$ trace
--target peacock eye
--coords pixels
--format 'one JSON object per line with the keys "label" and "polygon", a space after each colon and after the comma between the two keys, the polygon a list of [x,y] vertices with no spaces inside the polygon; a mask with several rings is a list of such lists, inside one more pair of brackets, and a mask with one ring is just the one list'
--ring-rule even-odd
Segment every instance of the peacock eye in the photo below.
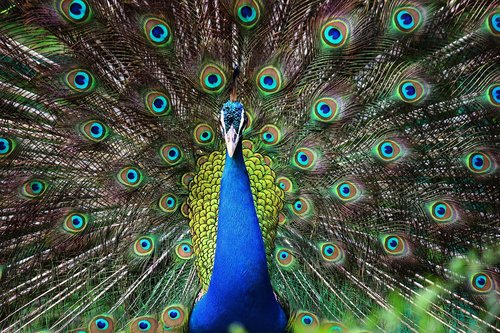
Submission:
{"label": "peacock eye", "polygon": [[500,13],[499,11],[495,11],[488,16],[487,20],[487,24],[490,32],[497,37],[500,36]]}
{"label": "peacock eye", "polygon": [[179,258],[184,260],[188,260],[192,258],[194,254],[193,248],[191,243],[187,241],[183,241],[176,246],[176,254]]}
{"label": "peacock eye", "polygon": [[305,198],[299,198],[293,203],[292,208],[293,212],[299,216],[304,216],[310,212],[311,205],[310,204]]}
{"label": "peacock eye", "polygon": [[495,286],[495,284],[493,278],[488,274],[484,272],[480,272],[473,275],[470,280],[470,284],[473,289],[474,290],[479,293],[487,293],[493,290]]}
{"label": "peacock eye", "polygon": [[150,114],[157,116],[162,116],[166,115],[170,113],[172,109],[171,107],[170,98],[166,94],[156,91],[148,93],[145,97],[145,103],[146,107]]}
{"label": "peacock eye", "polygon": [[494,84],[488,88],[488,99],[491,104],[497,107],[499,107],[500,105],[500,84]]}
{"label": "peacock eye", "polygon": [[350,181],[342,181],[337,183],[334,187],[334,192],[337,197],[341,200],[345,202],[351,202],[356,200],[360,197],[361,193],[361,192],[356,184]]}
{"label": "peacock eye", "polygon": [[425,89],[422,83],[416,80],[403,80],[399,85],[398,90],[398,94],[400,99],[407,103],[414,103],[420,100],[425,94]]}
{"label": "peacock eye", "polygon": [[306,328],[308,333],[312,329],[316,329],[319,325],[319,321],[316,315],[313,314],[309,312],[300,312],[297,316],[294,322],[294,327],[299,329],[299,331],[303,331],[299,328]]}
{"label": "peacock eye", "polygon": [[143,179],[143,177],[142,172],[138,169],[134,167],[125,167],[120,170],[118,174],[118,180],[121,184],[126,186],[129,187],[136,187],[140,185]]}
{"label": "peacock eye", "polygon": [[279,177],[277,180],[278,185],[285,193],[289,193],[294,191],[294,187],[292,182],[289,178],[285,177]]}
{"label": "peacock eye", "polygon": [[393,18],[395,27],[400,31],[405,33],[409,33],[414,31],[421,25],[422,16],[419,10],[414,7],[405,7],[397,9],[394,13]]}
{"label": "peacock eye", "polygon": [[161,320],[164,326],[169,329],[173,328],[177,328],[181,326],[185,323],[186,317],[186,312],[183,306],[179,305],[171,305],[164,309],[161,316]]}
{"label": "peacock eye", "polygon": [[78,213],[69,213],[64,220],[63,229],[68,232],[73,234],[77,234],[83,232],[85,229],[88,223],[88,217],[86,214]]}
{"label": "peacock eye", "polygon": [[94,79],[91,73],[85,70],[81,69],[75,69],[67,73],[65,79],[66,83],[70,88],[79,92],[87,92],[93,89],[94,83]]}
{"label": "peacock eye", "polygon": [[0,137],[0,159],[8,157],[14,150],[16,147],[16,142],[10,138]]}
{"label": "peacock eye", "polygon": [[109,128],[103,123],[97,120],[91,120],[86,122],[81,125],[80,129],[84,137],[94,142],[101,142],[109,136]]}
{"label": "peacock eye", "polygon": [[281,138],[281,134],[279,129],[276,126],[269,124],[265,125],[264,125],[260,132],[260,137],[262,141],[265,145],[275,145],[279,142]]}
{"label": "peacock eye", "polygon": [[168,165],[172,166],[177,164],[181,162],[182,158],[182,154],[180,149],[177,145],[173,144],[166,144],[162,146],[160,150],[160,154],[162,158]]}
{"label": "peacock eye", "polygon": [[282,82],[281,75],[278,69],[272,66],[268,66],[258,72],[256,80],[257,86],[262,93],[267,94],[275,93],[281,89]]}
{"label": "peacock eye", "polygon": [[340,263],[343,261],[344,257],[344,251],[339,245],[329,242],[330,243],[326,243],[320,244],[320,249],[322,257],[325,261],[336,263]]}
{"label": "peacock eye", "polygon": [[200,82],[202,87],[205,92],[212,93],[217,93],[221,91],[224,87],[226,83],[226,77],[222,69],[217,66],[213,64],[211,64],[204,67],[201,73],[200,78]]}
{"label": "peacock eye", "polygon": [[89,326],[90,333],[94,333],[98,332],[103,333],[109,333],[114,332],[114,322],[112,318],[108,316],[96,316],[91,322]]}
{"label": "peacock eye", "polygon": [[62,13],[64,18],[73,23],[78,23],[85,22],[89,18],[91,13],[90,8],[88,4],[85,0],[61,0],[59,6],[60,12]]}
{"label": "peacock eye", "polygon": [[392,140],[382,140],[376,147],[376,156],[381,160],[385,162],[388,162],[397,160],[402,155],[401,148],[401,147],[396,141]]}
{"label": "peacock eye", "polygon": [[284,248],[279,250],[278,250],[276,254],[276,259],[278,263],[281,267],[290,267],[293,263],[295,259],[290,250]]}
{"label": "peacock eye", "polygon": [[214,131],[210,125],[206,124],[200,124],[195,128],[194,133],[194,137],[196,142],[201,145],[204,145],[212,143],[214,139]]}
{"label": "peacock eye", "polygon": [[395,235],[389,235],[384,237],[382,241],[384,250],[387,254],[389,254],[393,256],[401,256],[405,255],[408,251],[408,245],[405,239],[399,236]]}
{"label": "peacock eye", "polygon": [[313,150],[303,147],[305,148],[299,148],[295,151],[294,156],[293,162],[292,164],[296,167],[302,170],[309,170],[313,169],[316,163],[316,154]]}
{"label": "peacock eye", "polygon": [[153,333],[157,332],[158,327],[158,323],[156,319],[149,317],[148,317],[142,316],[144,317],[139,317],[134,319],[129,325],[129,328],[130,332],[134,333],[141,332],[149,332]]}
{"label": "peacock eye", "polygon": [[160,199],[158,204],[160,209],[165,212],[167,213],[171,213],[176,211],[178,205],[178,201],[176,197],[172,194],[164,194]]}
{"label": "peacock eye", "polygon": [[134,253],[138,255],[139,256],[147,256],[153,253],[154,249],[155,249],[154,242],[152,238],[148,236],[143,236],[136,240],[134,244]]}
{"label": "peacock eye", "polygon": [[437,222],[442,223],[447,223],[455,221],[456,217],[456,214],[454,209],[449,203],[442,201],[438,201],[430,204],[429,207],[431,217]]}
{"label": "peacock eye", "polygon": [[240,0],[235,3],[234,11],[238,21],[241,25],[247,28],[251,28],[256,24],[260,17],[260,10],[259,6],[257,2],[252,0]]}
{"label": "peacock eye", "polygon": [[189,187],[189,185],[194,178],[194,173],[192,172],[188,172],[184,174],[183,174],[181,178],[181,182],[184,187],[187,188]]}
{"label": "peacock eye", "polygon": [[491,172],[493,169],[493,164],[491,158],[486,153],[480,152],[476,152],[469,154],[466,158],[467,167],[471,172],[479,174],[483,174]]}
{"label": "peacock eye", "polygon": [[326,321],[321,324],[321,328],[320,332],[338,332],[336,333],[344,332],[345,328],[346,330],[345,326],[338,322]]}
{"label": "peacock eye", "polygon": [[163,47],[168,45],[172,42],[173,38],[172,30],[168,24],[163,20],[159,18],[148,18],[144,23],[143,29],[147,39],[152,44],[159,47]]}
{"label": "peacock eye", "polygon": [[35,198],[39,197],[43,195],[47,188],[47,184],[44,181],[36,179],[32,179],[24,184],[21,191],[22,195],[26,197],[27,198]]}
{"label": "peacock eye", "polygon": [[335,19],[326,23],[323,27],[321,32],[321,36],[323,45],[327,48],[339,48],[345,44],[349,36],[349,29],[346,23],[339,19]]}
{"label": "peacock eye", "polygon": [[326,98],[321,98],[316,101],[313,106],[312,115],[312,119],[317,121],[326,123],[330,123],[337,119],[339,112],[338,102],[332,98],[328,98],[324,97]]}

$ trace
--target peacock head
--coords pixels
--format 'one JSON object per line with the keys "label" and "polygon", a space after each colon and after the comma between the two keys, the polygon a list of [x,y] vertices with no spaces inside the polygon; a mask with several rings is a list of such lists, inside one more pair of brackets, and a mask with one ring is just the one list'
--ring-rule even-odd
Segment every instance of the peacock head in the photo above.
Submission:
{"label": "peacock head", "polygon": [[230,100],[225,103],[222,108],[220,118],[221,126],[221,130],[225,140],[227,150],[229,157],[232,157],[241,138],[246,125],[245,112],[243,106],[243,104],[237,101],[232,101]]}

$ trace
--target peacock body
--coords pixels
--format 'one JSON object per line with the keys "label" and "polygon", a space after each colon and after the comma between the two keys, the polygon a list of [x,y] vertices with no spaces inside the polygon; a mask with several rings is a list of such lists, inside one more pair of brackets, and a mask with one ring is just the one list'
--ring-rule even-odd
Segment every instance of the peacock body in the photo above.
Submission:
{"label": "peacock body", "polygon": [[0,0],[0,331],[5,332],[227,332],[270,333],[299,332],[500,332],[499,272],[500,198],[498,171],[500,88],[500,2],[488,0],[349,0],[194,0],[190,1],[140,0]]}

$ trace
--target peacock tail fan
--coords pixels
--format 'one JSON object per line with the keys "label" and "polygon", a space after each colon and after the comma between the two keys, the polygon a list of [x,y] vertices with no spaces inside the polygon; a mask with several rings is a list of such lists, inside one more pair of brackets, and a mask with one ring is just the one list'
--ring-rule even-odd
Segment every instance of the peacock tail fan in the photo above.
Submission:
{"label": "peacock tail fan", "polygon": [[[422,1],[292,0],[203,0],[181,1],[151,0],[106,1],[96,0],[5,0],[0,3],[0,330],[7,332],[188,332],[190,311],[209,286],[214,263],[220,183],[227,157],[219,126],[220,110],[235,90],[244,110],[243,154],[267,256],[271,284],[286,313],[289,332],[500,332],[499,273],[500,182],[498,171],[500,140],[500,3],[490,0]],[[247,330],[236,322],[228,330],[241,333]],[[239,69],[238,78],[232,78],[234,67]]]}

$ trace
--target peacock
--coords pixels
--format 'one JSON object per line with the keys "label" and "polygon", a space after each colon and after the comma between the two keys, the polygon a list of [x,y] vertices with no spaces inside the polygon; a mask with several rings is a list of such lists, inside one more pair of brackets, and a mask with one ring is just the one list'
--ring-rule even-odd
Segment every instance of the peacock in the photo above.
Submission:
{"label": "peacock", "polygon": [[315,332],[500,332],[500,179],[497,165],[500,161],[500,2],[493,0],[1,0],[0,9],[0,332],[308,333]]}

